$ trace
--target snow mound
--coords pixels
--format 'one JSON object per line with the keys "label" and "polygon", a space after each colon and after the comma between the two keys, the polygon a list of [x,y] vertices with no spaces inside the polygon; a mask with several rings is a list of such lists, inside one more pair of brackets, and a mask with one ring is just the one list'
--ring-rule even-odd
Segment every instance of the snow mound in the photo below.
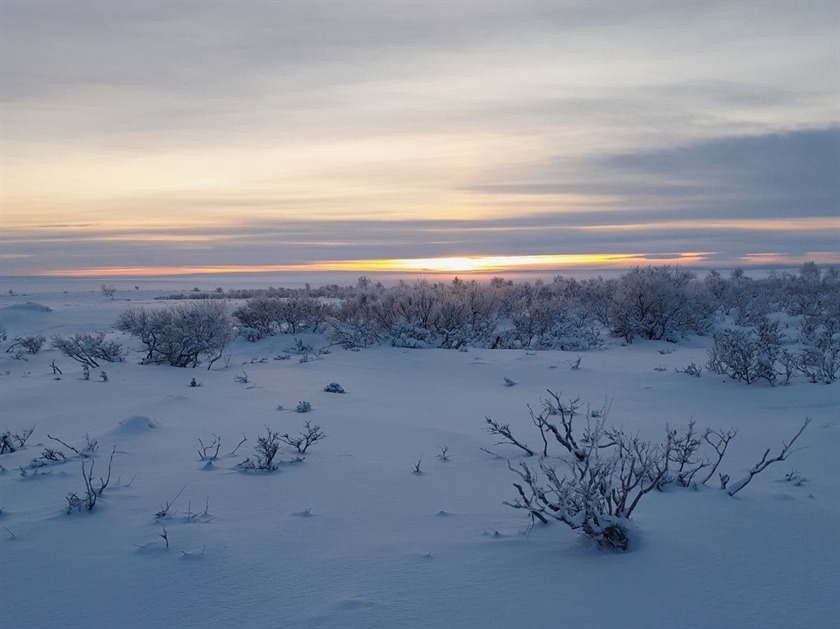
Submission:
{"label": "snow mound", "polygon": [[115,432],[126,435],[135,434],[141,434],[153,429],[158,428],[158,424],[152,421],[149,417],[140,415],[132,415],[119,422],[119,424],[115,430]]}
{"label": "snow mound", "polygon": [[21,304],[14,304],[3,308],[2,310],[7,311],[43,312],[52,312],[51,308],[47,306],[33,302],[28,302]]}

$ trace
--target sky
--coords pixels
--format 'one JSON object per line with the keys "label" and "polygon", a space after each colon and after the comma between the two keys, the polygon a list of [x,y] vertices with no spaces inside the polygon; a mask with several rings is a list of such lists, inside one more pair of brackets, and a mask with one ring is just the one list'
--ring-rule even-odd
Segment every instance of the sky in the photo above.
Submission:
{"label": "sky", "polygon": [[700,268],[795,266],[804,261],[840,264],[840,2],[808,2],[206,2],[1,0],[0,22],[0,275],[110,276],[239,271],[390,271],[414,273],[535,270],[549,272],[667,263]]}

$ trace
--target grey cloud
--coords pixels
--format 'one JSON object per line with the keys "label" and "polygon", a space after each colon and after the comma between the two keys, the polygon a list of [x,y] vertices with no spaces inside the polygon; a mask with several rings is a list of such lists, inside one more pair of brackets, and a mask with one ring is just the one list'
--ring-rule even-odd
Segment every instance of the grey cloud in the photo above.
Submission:
{"label": "grey cloud", "polygon": [[[728,137],[669,148],[595,157],[585,161],[570,172],[568,159],[561,157],[532,169],[536,180],[474,185],[469,190],[486,194],[553,196],[565,194],[578,194],[611,200],[603,201],[616,210],[622,209],[626,216],[639,216],[679,218],[766,218],[796,216],[840,217],[840,127],[742,137]],[[597,214],[589,218],[597,222]]]}

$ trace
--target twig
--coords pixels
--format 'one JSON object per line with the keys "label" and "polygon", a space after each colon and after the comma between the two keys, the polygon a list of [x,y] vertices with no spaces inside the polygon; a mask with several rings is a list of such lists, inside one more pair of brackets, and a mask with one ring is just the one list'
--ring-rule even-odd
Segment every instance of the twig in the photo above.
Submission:
{"label": "twig", "polygon": [[169,511],[171,507],[187,486],[186,482],[181,489],[171,501],[166,501],[166,506],[161,508],[161,510],[156,513],[155,516],[158,519],[169,515]]}
{"label": "twig", "polygon": [[247,441],[247,438],[243,432],[243,437],[242,439],[236,447],[229,455],[234,455],[241,445],[246,441]]}

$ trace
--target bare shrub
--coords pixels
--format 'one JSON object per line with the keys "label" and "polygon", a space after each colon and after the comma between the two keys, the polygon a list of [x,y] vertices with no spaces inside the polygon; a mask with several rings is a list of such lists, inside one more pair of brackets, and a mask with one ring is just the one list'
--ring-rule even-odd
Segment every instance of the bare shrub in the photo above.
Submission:
{"label": "bare shrub", "polygon": [[[567,463],[569,471],[568,475],[558,475],[556,468],[543,459],[538,463],[545,481],[523,461],[517,469],[509,464],[510,469],[518,475],[522,482],[513,483],[519,495],[514,501],[504,503],[514,508],[527,510],[532,519],[546,524],[551,519],[560,521],[603,546],[624,550],[628,548],[632,527],[629,519],[643,496],[658,487],[667,469],[668,452],[658,446],[616,430],[606,435],[601,421],[592,430],[582,455]],[[602,453],[602,448],[609,446],[609,453]],[[609,443],[605,445],[602,440],[605,436]]]}
{"label": "bare shrub", "polygon": [[94,487],[93,472],[95,461],[91,459],[89,468],[86,470],[86,461],[82,460],[82,474],[85,485],[84,496],[80,497],[75,493],[71,492],[66,495],[67,504],[66,511],[68,515],[74,510],[80,510],[92,511],[97,501],[98,497],[102,495],[109,483],[111,475],[112,464],[116,448],[115,445],[109,458],[107,476],[99,479],[99,488]]}
{"label": "bare shrub", "polygon": [[291,437],[287,432],[279,437],[282,442],[295,448],[299,454],[303,454],[312,445],[326,438],[326,436],[322,429],[317,424],[313,424],[309,421],[304,422],[304,428],[297,437]]}
{"label": "bare shrub", "polygon": [[122,360],[123,352],[122,345],[118,342],[106,339],[106,332],[100,332],[76,334],[68,337],[53,336],[51,340],[52,346],[66,356],[90,368],[99,367],[99,361],[114,362]]}
{"label": "bare shrub", "polygon": [[423,473],[421,469],[422,457],[421,455],[418,460],[414,463],[412,465],[412,473],[418,475],[424,474]]}
{"label": "bare shrub", "polygon": [[[632,532],[631,517],[643,496],[670,483],[686,487],[696,487],[707,483],[718,469],[731,441],[738,432],[734,430],[697,430],[692,420],[684,432],[666,427],[666,438],[660,443],[646,441],[615,427],[607,428],[604,421],[610,404],[606,403],[602,412],[586,414],[591,419],[581,431],[573,422],[581,403],[576,399],[562,405],[559,395],[549,392],[550,396],[543,401],[543,413],[537,414],[529,407],[532,423],[539,428],[545,446],[536,469],[523,461],[517,466],[507,465],[521,479],[513,484],[517,492],[515,499],[504,504],[527,511],[532,525],[536,522],[560,521],[603,546],[624,550],[628,548]],[[785,443],[778,454],[771,457],[768,447],[760,461],[749,470],[747,476],[727,488],[730,476],[720,473],[721,486],[731,497],[739,492],[757,475],[773,463],[784,460],[795,451],[792,447],[811,420],[807,419],[790,441]],[[565,462],[566,472],[560,474],[547,457],[549,433],[572,457]],[[492,430],[530,454],[534,452],[512,437],[508,426],[497,425]],[[705,457],[701,449],[710,447],[714,454]]]}
{"label": "bare shrub", "polygon": [[13,342],[6,350],[7,353],[12,353],[13,350],[19,350],[33,355],[38,353],[42,348],[46,341],[45,337],[41,335],[34,335],[30,336],[16,337]]}
{"label": "bare shrub", "polygon": [[266,435],[258,437],[257,442],[254,448],[256,455],[255,460],[248,458],[238,464],[239,468],[245,471],[253,471],[257,470],[269,472],[275,471],[279,466],[274,460],[279,451],[281,440],[279,434],[266,425]]}
{"label": "bare shrub", "polygon": [[161,505],[161,507],[154,515],[156,519],[160,519],[165,517],[169,517],[172,506],[174,505],[178,498],[183,492],[187,485],[185,483],[171,501],[166,501],[165,505]]}
{"label": "bare shrub", "polygon": [[198,451],[200,461],[212,461],[217,459],[221,444],[221,438],[219,435],[213,434],[213,440],[206,446],[200,438],[198,440],[201,448]]}

